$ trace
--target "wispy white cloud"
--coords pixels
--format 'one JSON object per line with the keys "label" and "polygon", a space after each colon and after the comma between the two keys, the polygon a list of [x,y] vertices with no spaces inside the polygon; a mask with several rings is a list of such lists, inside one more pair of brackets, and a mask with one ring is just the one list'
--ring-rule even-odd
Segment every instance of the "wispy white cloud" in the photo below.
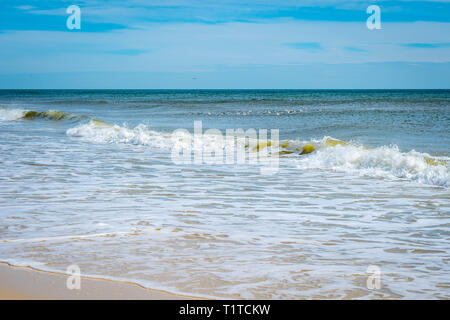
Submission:
{"label": "wispy white cloud", "polygon": [[31,10],[35,8],[34,6],[28,5],[20,5],[22,6],[17,6],[14,8],[21,10]]}
{"label": "wispy white cloud", "polygon": [[[397,1],[369,1],[382,7],[382,29],[369,31],[365,25],[367,0],[285,0],[281,2],[270,0],[229,0],[225,1],[209,0],[80,0],[76,2],[82,8],[82,30],[75,32],[67,31],[65,25],[66,7],[73,4],[73,0],[29,0],[14,8],[14,1],[3,0],[10,3],[8,12],[3,12],[3,22],[0,37],[0,74],[7,84],[10,76],[48,74],[47,79],[56,79],[51,75],[58,74],[67,81],[74,74],[84,74],[83,81],[102,84],[113,78],[111,74],[172,74],[187,73],[204,74],[197,82],[207,86],[221,74],[228,78],[224,83],[233,84],[235,72],[248,81],[246,85],[263,86],[264,80],[277,73],[270,85],[285,86],[304,77],[305,81],[295,83],[305,86],[310,85],[317,72],[322,76],[314,85],[318,87],[333,77],[328,70],[334,70],[334,81],[345,79],[362,85],[368,72],[376,72],[382,64],[383,74],[395,74],[405,66],[421,69],[423,74],[439,75],[433,85],[438,86],[450,68],[450,20],[445,10],[450,0],[428,1],[411,0]],[[411,68],[402,78],[428,85],[428,80],[412,79]],[[301,76],[301,68],[309,69],[308,76]],[[261,76],[252,76],[245,70],[251,70]],[[355,81],[354,72],[359,72],[359,78]],[[329,86],[336,86],[336,82],[330,82]],[[191,74],[185,79],[192,80]]]}
{"label": "wispy white cloud", "polygon": [[[0,34],[0,41],[3,47],[0,53],[0,73],[79,72],[111,71],[126,72],[174,72],[192,70],[213,70],[219,66],[239,67],[252,65],[271,66],[323,63],[328,64],[402,62],[414,63],[419,62],[450,62],[450,47],[444,46],[432,50],[411,48],[401,44],[414,43],[448,43],[449,23],[418,22],[414,23],[386,23],[381,30],[368,30],[364,23],[311,22],[303,21],[280,21],[272,23],[259,24],[253,23],[231,23],[212,25],[191,23],[151,24],[141,25],[140,29],[127,29],[109,33],[99,33],[36,31],[18,31],[11,33]],[[316,43],[322,50],[301,50],[287,46],[286,43]]]}

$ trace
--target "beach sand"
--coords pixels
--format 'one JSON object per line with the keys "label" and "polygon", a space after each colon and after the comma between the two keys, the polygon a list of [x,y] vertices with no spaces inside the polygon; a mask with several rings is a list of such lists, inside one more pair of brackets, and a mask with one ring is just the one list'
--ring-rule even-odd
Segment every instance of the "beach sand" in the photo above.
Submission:
{"label": "beach sand", "polygon": [[38,300],[57,299],[72,300],[83,299],[96,300],[100,299],[115,300],[123,299],[154,300],[169,300],[192,299],[193,298],[145,288],[133,283],[85,277],[81,276],[81,286],[80,290],[69,290],[66,286],[67,275],[50,272],[41,271],[30,267],[20,267],[12,266],[6,263],[0,263],[0,300],[12,300],[16,299],[25,300]]}

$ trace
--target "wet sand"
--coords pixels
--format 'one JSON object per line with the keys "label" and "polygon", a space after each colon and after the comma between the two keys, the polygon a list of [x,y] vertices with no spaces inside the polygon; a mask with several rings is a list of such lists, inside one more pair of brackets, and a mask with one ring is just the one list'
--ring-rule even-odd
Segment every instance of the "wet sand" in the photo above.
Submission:
{"label": "wet sand", "polygon": [[6,263],[0,262],[0,299],[5,300],[13,300],[17,299],[24,300],[43,300],[54,299],[75,300],[80,299],[97,300],[102,299],[113,300],[126,299],[149,300],[167,300],[194,299],[189,297],[173,294],[167,292],[145,288],[134,283],[108,280],[86,277],[81,276],[81,286],[79,290],[69,290],[66,285],[68,275],[50,272],[41,271],[30,267],[18,267],[10,265]]}

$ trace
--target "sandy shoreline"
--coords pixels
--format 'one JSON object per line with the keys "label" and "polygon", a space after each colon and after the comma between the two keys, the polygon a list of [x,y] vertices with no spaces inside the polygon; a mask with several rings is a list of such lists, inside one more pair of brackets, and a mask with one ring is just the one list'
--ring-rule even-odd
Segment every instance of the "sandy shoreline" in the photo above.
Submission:
{"label": "sandy shoreline", "polygon": [[15,299],[36,300],[59,299],[72,300],[83,299],[96,300],[103,299],[112,300],[127,299],[150,300],[165,300],[198,299],[196,298],[174,294],[167,292],[145,288],[135,283],[109,280],[81,276],[81,286],[80,290],[69,290],[66,286],[68,275],[65,274],[43,271],[30,267],[21,267],[13,266],[7,263],[0,262],[0,300],[10,300]]}

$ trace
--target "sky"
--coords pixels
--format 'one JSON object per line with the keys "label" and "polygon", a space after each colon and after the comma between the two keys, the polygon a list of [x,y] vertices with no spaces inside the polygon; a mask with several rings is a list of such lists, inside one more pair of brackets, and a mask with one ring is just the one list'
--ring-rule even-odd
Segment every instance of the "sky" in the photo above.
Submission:
{"label": "sky", "polygon": [[[255,89],[343,89],[450,88],[450,0],[421,1],[301,0],[246,0],[131,0],[127,1],[113,0],[1,0],[0,5],[0,89],[64,89]],[[66,22],[70,15],[65,10],[72,5],[80,6],[81,13],[81,29],[68,30]],[[366,10],[371,4],[379,6],[381,13],[381,29],[368,30],[366,22],[370,15]]]}

